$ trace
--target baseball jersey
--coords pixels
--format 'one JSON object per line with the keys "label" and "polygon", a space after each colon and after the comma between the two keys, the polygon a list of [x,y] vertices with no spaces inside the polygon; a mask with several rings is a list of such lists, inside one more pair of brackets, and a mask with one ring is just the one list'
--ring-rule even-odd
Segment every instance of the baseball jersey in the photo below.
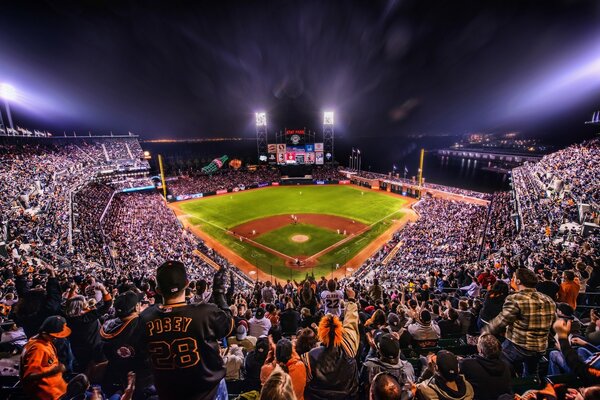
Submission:
{"label": "baseball jersey", "polygon": [[341,290],[338,290],[331,292],[328,290],[326,290],[321,293],[321,297],[324,302],[325,313],[329,313],[333,315],[340,316],[341,314],[341,302],[345,296]]}
{"label": "baseball jersey", "polygon": [[190,304],[181,303],[170,305],[160,305],[149,308],[139,315],[143,334],[141,350],[146,352],[153,371],[156,389],[161,400],[196,400],[213,399],[216,395],[219,383],[225,376],[225,368],[219,350],[217,340],[229,336],[234,326],[234,320],[229,312],[219,309],[215,304]]}

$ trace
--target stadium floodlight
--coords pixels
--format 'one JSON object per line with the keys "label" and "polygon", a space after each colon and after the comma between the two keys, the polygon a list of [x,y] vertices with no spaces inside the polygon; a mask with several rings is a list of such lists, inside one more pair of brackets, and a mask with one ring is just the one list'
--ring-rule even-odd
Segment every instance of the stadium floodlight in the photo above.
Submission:
{"label": "stadium floodlight", "polygon": [[17,95],[16,90],[12,85],[6,83],[2,83],[1,85],[0,83],[0,97],[4,99],[9,101],[13,101],[16,100]]}
{"label": "stadium floodlight", "polygon": [[256,115],[256,126],[266,126],[267,124],[266,117],[266,113],[264,112],[258,112],[254,115]]}
{"label": "stadium floodlight", "polygon": [[326,111],[325,113],[324,111],[324,125],[333,125],[334,123],[334,112],[330,111]]}

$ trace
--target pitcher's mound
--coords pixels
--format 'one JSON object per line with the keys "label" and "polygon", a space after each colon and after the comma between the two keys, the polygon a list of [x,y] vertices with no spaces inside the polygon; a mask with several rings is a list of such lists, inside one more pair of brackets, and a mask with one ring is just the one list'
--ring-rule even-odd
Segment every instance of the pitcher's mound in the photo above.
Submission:
{"label": "pitcher's mound", "polygon": [[299,234],[291,237],[291,240],[298,243],[302,243],[307,241],[311,238],[308,237],[310,236]]}

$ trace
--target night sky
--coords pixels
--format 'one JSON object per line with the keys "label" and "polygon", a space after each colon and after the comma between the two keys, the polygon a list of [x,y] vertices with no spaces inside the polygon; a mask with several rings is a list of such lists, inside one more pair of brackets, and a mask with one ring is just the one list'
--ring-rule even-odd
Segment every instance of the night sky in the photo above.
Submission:
{"label": "night sky", "polygon": [[559,136],[594,133],[582,124],[600,105],[600,1],[468,1],[448,0],[334,1],[212,1],[199,5],[194,2],[110,2],[118,5],[100,6],[104,1],[78,1],[68,3],[55,1],[3,1],[0,7],[0,81],[10,83],[19,90],[18,104],[13,104],[14,124],[56,132],[135,132],[146,138],[251,137],[254,133],[254,111],[267,111],[270,130],[303,126],[320,131],[324,109],[336,111],[336,133],[347,138],[518,131],[533,135]]}

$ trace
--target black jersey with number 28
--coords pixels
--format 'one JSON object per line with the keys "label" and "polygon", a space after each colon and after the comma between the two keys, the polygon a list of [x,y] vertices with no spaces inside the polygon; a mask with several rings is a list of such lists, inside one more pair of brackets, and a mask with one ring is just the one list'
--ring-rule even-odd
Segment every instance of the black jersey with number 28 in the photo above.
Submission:
{"label": "black jersey with number 28", "polygon": [[223,311],[213,304],[196,304],[190,305],[183,303],[170,305],[161,305],[148,308],[140,316],[142,331],[142,351],[146,352],[152,368],[158,395],[161,400],[196,400],[213,399],[216,394],[219,383],[225,376],[225,369],[219,351],[218,340],[229,335],[233,329],[233,319],[228,311]]}

